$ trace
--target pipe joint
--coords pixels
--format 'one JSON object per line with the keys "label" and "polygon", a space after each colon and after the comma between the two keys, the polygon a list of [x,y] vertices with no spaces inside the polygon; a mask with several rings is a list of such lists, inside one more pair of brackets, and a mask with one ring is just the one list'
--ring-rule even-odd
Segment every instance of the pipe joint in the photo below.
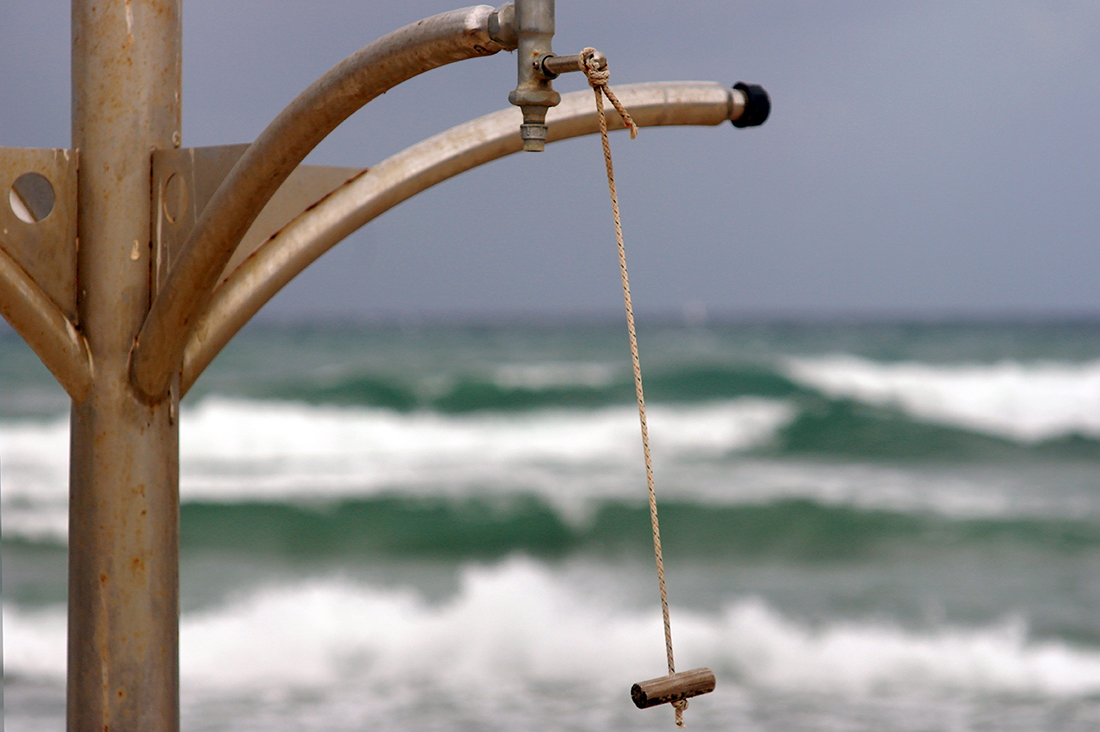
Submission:
{"label": "pipe joint", "polygon": [[[585,71],[585,60],[581,54],[577,54],[562,56],[556,56],[552,54],[548,54],[541,59],[539,63],[540,72],[546,79],[553,79],[563,73]],[[607,56],[596,50],[591,57],[597,68],[602,70],[607,67]]]}
{"label": "pipe joint", "polygon": [[548,130],[545,123],[546,111],[560,102],[560,95],[554,91],[550,82],[552,77],[543,73],[543,61],[552,54],[552,38],[555,31],[554,0],[517,0],[514,4],[515,27],[517,42],[517,86],[509,95],[509,102],[520,107],[523,113],[523,123],[520,131],[525,151],[540,151],[544,149]]}
{"label": "pipe joint", "polygon": [[491,39],[507,50],[514,51],[518,46],[518,39],[515,20],[515,10],[514,3],[506,3],[492,12],[488,21],[488,32]]}

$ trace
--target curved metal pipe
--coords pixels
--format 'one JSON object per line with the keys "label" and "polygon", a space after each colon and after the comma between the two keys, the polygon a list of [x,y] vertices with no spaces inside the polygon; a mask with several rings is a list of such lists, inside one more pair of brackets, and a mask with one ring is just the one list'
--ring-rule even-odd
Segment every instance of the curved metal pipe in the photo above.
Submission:
{"label": "curved metal pipe", "polygon": [[72,323],[35,282],[4,250],[0,247],[0,313],[28,344],[56,378],[74,402],[82,402],[91,390],[93,375],[92,360],[85,339]]}
{"label": "curved metal pipe", "polygon": [[[523,115],[519,109],[508,108],[461,125],[412,146],[349,181],[314,206],[305,211],[264,244],[222,283],[199,319],[184,352],[180,394],[185,393],[222,348],[264,304],[301,271],[338,242],[390,208],[437,183],[482,164],[524,149],[518,130]],[[713,82],[665,82],[619,86],[614,89],[638,125],[716,125],[728,120],[737,120],[745,109],[745,94]],[[561,103],[548,112],[550,142],[598,132],[598,122],[591,89],[563,95]],[[623,126],[616,112],[608,110],[608,127],[620,130]]]}
{"label": "curved metal pipe", "polygon": [[184,346],[220,275],[238,243],[268,200],[308,153],[345,119],[380,94],[421,73],[452,62],[495,53],[505,48],[490,36],[489,24],[496,10],[484,5],[436,15],[390,33],[350,56],[308,87],[256,139],[224,180],[201,215],[167,281],[155,299],[140,332],[131,357],[131,379],[135,389],[153,404],[166,396],[171,376],[179,367]]}

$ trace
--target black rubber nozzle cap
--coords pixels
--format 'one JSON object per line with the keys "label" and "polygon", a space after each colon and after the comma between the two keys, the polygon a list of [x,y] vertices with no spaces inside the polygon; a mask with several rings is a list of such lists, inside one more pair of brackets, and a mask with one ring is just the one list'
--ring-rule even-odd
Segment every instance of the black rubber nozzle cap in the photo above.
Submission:
{"label": "black rubber nozzle cap", "polygon": [[762,86],[754,84],[747,84],[743,82],[738,82],[732,88],[742,92],[745,97],[745,104],[743,112],[737,120],[731,120],[735,127],[742,128],[762,125],[770,113],[770,98]]}

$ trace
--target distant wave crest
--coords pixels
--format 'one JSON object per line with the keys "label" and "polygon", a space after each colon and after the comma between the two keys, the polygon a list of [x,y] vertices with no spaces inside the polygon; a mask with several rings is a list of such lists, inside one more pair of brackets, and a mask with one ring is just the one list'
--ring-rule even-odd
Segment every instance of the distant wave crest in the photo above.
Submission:
{"label": "distant wave crest", "polygon": [[794,381],[834,399],[850,399],[880,407],[895,407],[917,419],[993,435],[1026,443],[1039,443],[1077,434],[1092,439],[1100,438],[1100,360],[1080,364],[1004,361],[992,364],[939,365],[916,362],[883,363],[847,355],[824,358],[788,360],[783,371]]}

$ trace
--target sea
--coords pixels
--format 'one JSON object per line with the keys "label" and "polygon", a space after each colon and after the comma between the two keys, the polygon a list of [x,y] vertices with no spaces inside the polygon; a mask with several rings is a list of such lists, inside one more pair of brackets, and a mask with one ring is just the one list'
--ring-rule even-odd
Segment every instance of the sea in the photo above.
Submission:
{"label": "sea", "polygon": [[[593,320],[550,323],[252,324],[218,357],[181,405],[181,718],[184,731],[287,732],[362,730],[576,732],[674,730],[672,708],[635,709],[630,685],[667,673],[631,359],[623,324]],[[677,670],[710,667],[718,688],[690,701],[687,729],[750,732],[1038,732],[1100,730],[1100,322],[646,322],[639,335]],[[0,484],[5,722],[7,732],[64,728],[68,407],[64,395],[11,330],[0,334]]]}

